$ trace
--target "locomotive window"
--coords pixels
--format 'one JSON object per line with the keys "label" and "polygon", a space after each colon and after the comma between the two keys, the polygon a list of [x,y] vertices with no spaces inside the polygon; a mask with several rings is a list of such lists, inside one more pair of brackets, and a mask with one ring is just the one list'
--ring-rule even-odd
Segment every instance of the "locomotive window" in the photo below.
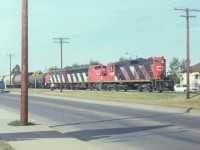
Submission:
{"label": "locomotive window", "polygon": [[113,68],[115,67],[111,66],[110,67],[110,72],[113,72]]}
{"label": "locomotive window", "polygon": [[140,62],[137,60],[133,60],[129,62],[132,64],[138,64]]}
{"label": "locomotive window", "polygon": [[95,66],[95,68],[93,69],[98,70],[102,68],[102,66],[101,66]]}

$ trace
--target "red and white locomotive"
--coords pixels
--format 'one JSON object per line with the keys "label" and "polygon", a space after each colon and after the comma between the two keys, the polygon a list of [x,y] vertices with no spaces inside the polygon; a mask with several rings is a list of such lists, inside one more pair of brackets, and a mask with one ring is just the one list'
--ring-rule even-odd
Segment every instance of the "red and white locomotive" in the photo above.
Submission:
{"label": "red and white locomotive", "polygon": [[45,85],[49,87],[52,82],[59,87],[60,87],[62,81],[63,88],[75,90],[76,89],[84,89],[109,90],[113,89],[118,90],[126,90],[124,91],[135,89],[142,91],[145,89],[149,90],[150,92],[154,90],[162,92],[163,91],[173,91],[174,83],[170,77],[166,77],[166,61],[164,57],[155,57],[153,58],[147,58],[149,59],[140,58],[133,60],[127,60],[110,63],[106,65],[98,64],[100,65],[87,66],[69,69],[63,69],[62,74],[61,71],[62,70],[50,71],[45,75]]}

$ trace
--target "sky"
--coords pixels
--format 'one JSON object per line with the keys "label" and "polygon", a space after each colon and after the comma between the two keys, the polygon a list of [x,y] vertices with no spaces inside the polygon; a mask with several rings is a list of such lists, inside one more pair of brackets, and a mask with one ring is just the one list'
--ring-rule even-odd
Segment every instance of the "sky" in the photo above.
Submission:
{"label": "sky", "polygon": [[[29,39],[28,60],[29,72],[40,71],[45,72],[49,67],[56,66],[60,67],[60,45],[57,43],[53,43],[53,38],[69,38],[69,43],[63,44],[63,66],[71,65],[75,63],[82,64],[87,64],[92,60],[97,60],[103,64],[118,61],[120,57],[128,58],[133,57],[144,58],[164,56],[167,60],[167,69],[169,66],[169,62],[175,57],[181,60],[186,58],[186,19],[179,15],[185,15],[185,11],[175,11],[174,8],[187,8],[200,9],[200,0],[110,0],[28,0],[29,21],[28,32]],[[7,54],[13,54],[12,61],[12,69],[17,64],[21,66],[21,24],[22,0],[1,0],[0,7],[0,59],[2,63],[0,63],[0,76],[9,74],[10,70],[10,60]],[[191,66],[200,62],[200,12],[192,12],[189,13],[198,17],[190,19],[190,52]]]}

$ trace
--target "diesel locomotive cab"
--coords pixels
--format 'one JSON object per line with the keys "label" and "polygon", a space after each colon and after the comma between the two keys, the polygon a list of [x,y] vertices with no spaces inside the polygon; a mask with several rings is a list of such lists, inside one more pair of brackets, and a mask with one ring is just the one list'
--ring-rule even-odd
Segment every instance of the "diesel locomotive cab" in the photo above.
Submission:
{"label": "diesel locomotive cab", "polygon": [[150,91],[155,90],[157,90],[161,92],[166,90],[173,91],[174,89],[173,90],[174,85],[174,81],[169,78],[166,77],[166,59],[163,57],[156,57],[152,59],[152,66],[153,76],[151,84],[149,87],[149,89]]}

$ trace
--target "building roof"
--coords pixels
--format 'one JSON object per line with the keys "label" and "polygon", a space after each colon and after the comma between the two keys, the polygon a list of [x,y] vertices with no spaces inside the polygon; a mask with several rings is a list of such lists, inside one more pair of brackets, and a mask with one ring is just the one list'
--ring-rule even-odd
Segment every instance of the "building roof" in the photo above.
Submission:
{"label": "building roof", "polygon": [[190,68],[192,72],[200,72],[200,63],[199,63],[195,65],[190,67]]}

